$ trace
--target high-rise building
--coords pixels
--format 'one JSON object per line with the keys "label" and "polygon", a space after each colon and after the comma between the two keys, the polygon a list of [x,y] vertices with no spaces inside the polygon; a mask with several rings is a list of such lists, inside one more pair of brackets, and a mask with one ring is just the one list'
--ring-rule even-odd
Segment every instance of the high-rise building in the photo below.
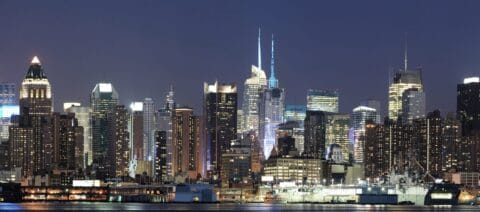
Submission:
{"label": "high-rise building", "polygon": [[205,139],[207,147],[207,158],[208,170],[215,170],[216,174],[221,170],[220,164],[222,153],[229,149],[233,140],[236,140],[237,132],[236,125],[237,127],[237,88],[235,84],[219,84],[216,82],[211,85],[204,83],[204,118],[206,133],[205,132],[206,139]]}
{"label": "high-rise building", "polygon": [[267,80],[266,75],[261,66],[261,57],[260,34],[259,30],[258,45],[258,66],[252,65],[251,70],[251,76],[246,80],[244,84],[243,101],[242,105],[243,115],[245,120],[243,130],[248,131],[253,131],[258,133],[259,119],[259,103],[261,100],[261,94],[267,86]]}
{"label": "high-rise building", "polygon": [[327,114],[326,131],[325,135],[326,139],[326,148],[333,144],[337,144],[341,148],[342,154],[342,158],[346,160],[350,158],[352,148],[348,138],[350,126],[350,116],[347,114]]}
{"label": "high-rise building", "polygon": [[237,131],[240,133],[245,131],[243,129],[244,125],[244,121],[245,119],[243,115],[243,111],[242,109],[238,109],[237,112]]}
{"label": "high-rise building", "polygon": [[326,152],[326,142],[325,137],[327,117],[327,113],[322,111],[307,111],[305,120],[304,143],[304,154],[305,154],[311,157],[318,158],[325,158]]}
{"label": "high-rise building", "polygon": [[130,113],[129,126],[130,138],[129,138],[131,145],[130,144],[131,154],[131,160],[144,160],[144,131],[143,127],[144,122],[143,117],[143,102],[132,102],[130,105]]}
{"label": "high-rise building", "polygon": [[117,92],[111,83],[97,83],[90,96],[90,100],[92,112],[92,151],[93,155],[92,159],[92,164],[98,178],[104,178],[108,174],[112,174],[106,172],[107,150],[109,149],[108,136],[108,127],[107,114],[115,111],[116,107],[119,103],[119,97]]}
{"label": "high-rise building", "polygon": [[354,146],[354,158],[355,162],[359,163],[363,163],[364,158],[365,138],[365,129],[367,121],[368,120],[376,121],[376,110],[365,106],[359,106],[355,108],[354,107],[351,119],[352,121],[352,127],[354,131],[354,136],[353,140]]}
{"label": "high-rise building", "polygon": [[155,132],[156,152],[155,163],[154,167],[155,173],[154,172],[155,177],[154,177],[156,182],[160,182],[160,183],[168,181],[171,178],[168,176],[167,169],[168,169],[167,164],[167,144],[166,146],[167,140],[167,132],[165,131],[157,131]]}
{"label": "high-rise building", "polygon": [[153,100],[150,98],[145,98],[143,105],[143,137],[144,143],[143,141],[144,153],[144,160],[151,161],[153,161],[155,156],[154,129],[155,131],[154,112],[155,114],[154,104]]}
{"label": "high-rise building", "polygon": [[50,140],[42,135],[42,129],[48,121],[53,109],[51,87],[49,82],[44,72],[38,57],[35,56],[31,62],[30,66],[20,89],[20,116],[18,119],[18,126],[11,127],[9,138],[12,161],[13,161],[13,168],[18,167],[22,167],[23,176],[31,176],[38,173],[44,173],[48,171],[52,168],[53,164],[49,164],[52,155],[53,145]]}
{"label": "high-rise building", "polygon": [[360,104],[362,106],[370,107],[375,109],[377,113],[377,117],[375,121],[377,124],[381,124],[382,123],[382,119],[381,112],[382,114],[381,105],[380,101],[376,100],[369,99],[369,100],[362,101]]}
{"label": "high-rise building", "polygon": [[86,167],[91,165],[93,161],[92,148],[92,134],[91,127],[92,115],[92,111],[90,107],[81,106],[81,104],[71,105],[71,103],[69,107],[65,107],[65,103],[64,106],[64,112],[69,113],[74,113],[75,117],[78,121],[78,126],[83,128],[83,154],[82,158],[84,159],[83,164],[83,168],[85,169]]}
{"label": "high-rise building", "polygon": [[300,128],[303,128],[306,115],[306,106],[304,105],[287,105],[285,106],[284,115],[284,121],[287,122],[291,121],[295,121],[299,123]]}
{"label": "high-rise building", "polygon": [[[163,139],[164,136],[165,136],[165,143],[161,142],[161,146],[156,146],[157,152],[159,148],[166,148],[165,158],[160,161],[163,164],[155,164],[157,160],[156,159],[154,164],[155,170],[155,174],[157,169],[165,163],[166,168],[161,170],[165,175],[160,176],[158,174],[154,177],[161,177],[161,179],[155,179],[158,181],[173,181],[174,176],[173,163],[173,151],[174,151],[172,134],[173,134],[172,122],[172,118],[173,112],[176,107],[174,99],[174,95],[173,86],[170,86],[170,89],[166,96],[165,101],[165,106],[156,112],[155,116],[156,130],[161,132],[165,132],[165,135],[160,135],[156,135],[156,142],[159,143],[159,138]],[[158,152],[155,157],[160,157]]]}
{"label": "high-rise building", "polygon": [[283,117],[285,106],[285,90],[282,88],[278,88],[278,81],[275,76],[274,57],[274,45],[273,34],[272,36],[272,47],[271,70],[270,77],[268,82],[269,84],[267,89],[260,93],[259,116],[259,132],[258,136],[263,142],[263,148],[265,159],[269,159],[268,158],[271,152],[275,145],[275,139],[276,137],[275,132],[279,124],[283,123]]}
{"label": "high-rise building", "polygon": [[420,91],[416,88],[412,88],[404,91],[402,97],[402,115],[401,113],[402,121],[403,123],[407,123],[411,124],[414,118],[415,119],[421,118],[425,117],[425,93],[422,91]]}
{"label": "high-rise building", "polygon": [[457,84],[457,115],[462,125],[462,136],[469,136],[477,134],[480,134],[480,78],[477,77],[464,78],[463,84]]}
{"label": "high-rise building", "polygon": [[197,162],[199,159],[199,147],[200,142],[199,125],[199,117],[193,115],[193,109],[185,107],[179,107],[174,110],[173,118],[172,122],[173,126],[173,164],[174,176],[179,174],[183,174],[188,175],[190,179],[195,179],[198,173],[200,173],[197,166]]}
{"label": "high-rise building", "polygon": [[128,111],[124,105],[117,105],[113,110],[108,112],[106,116],[107,124],[107,130],[106,128],[107,136],[107,158],[105,166],[109,177],[113,177],[128,176],[129,172],[130,153],[129,146],[129,141],[128,122],[129,118]]}
{"label": "high-rise building", "polygon": [[19,115],[19,108],[18,103],[16,97],[17,97],[16,92],[16,87],[15,83],[0,83],[0,170],[8,169],[10,160],[9,151],[9,128],[12,124],[12,115]]}
{"label": "high-rise building", "polygon": [[334,91],[309,89],[307,95],[307,110],[310,111],[321,111],[334,113],[338,113],[339,109],[339,92],[335,90]]}
{"label": "high-rise building", "polygon": [[16,92],[16,84],[14,83],[0,83],[0,105],[17,105]]}
{"label": "high-rise building", "polygon": [[83,128],[79,125],[74,113],[65,114],[53,113],[50,120],[50,127],[44,127],[43,132],[44,136],[49,135],[54,146],[53,157],[53,164],[55,164],[55,168],[61,170],[70,170],[75,171],[79,169],[84,169],[84,153],[83,146],[84,148]]}
{"label": "high-rise building", "polygon": [[448,113],[445,119],[444,118],[442,137],[443,137],[442,144],[444,150],[442,153],[443,162],[442,167],[442,172],[447,172],[452,170],[461,171],[459,165],[459,161],[463,161],[463,152],[459,152],[462,141],[461,130],[461,123],[456,117],[454,113]]}

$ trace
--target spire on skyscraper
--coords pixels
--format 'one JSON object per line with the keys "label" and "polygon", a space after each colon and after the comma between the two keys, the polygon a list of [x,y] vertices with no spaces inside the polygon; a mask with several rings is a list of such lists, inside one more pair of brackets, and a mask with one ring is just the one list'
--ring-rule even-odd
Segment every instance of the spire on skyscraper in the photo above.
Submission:
{"label": "spire on skyscraper", "polygon": [[278,88],[278,81],[275,77],[274,66],[274,38],[272,33],[271,48],[271,71],[268,83],[269,84],[269,88]]}
{"label": "spire on skyscraper", "polygon": [[261,57],[261,28],[259,28],[258,39],[258,67],[261,71],[262,70]]}
{"label": "spire on skyscraper", "polygon": [[407,71],[408,66],[407,51],[408,50],[407,47],[407,33],[405,33],[405,44],[404,49],[405,47],[404,54],[404,71]]}

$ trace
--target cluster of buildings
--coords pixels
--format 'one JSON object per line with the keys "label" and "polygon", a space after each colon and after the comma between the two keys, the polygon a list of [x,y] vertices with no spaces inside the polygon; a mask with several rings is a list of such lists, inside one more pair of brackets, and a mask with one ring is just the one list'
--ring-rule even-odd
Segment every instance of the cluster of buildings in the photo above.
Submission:
{"label": "cluster of buildings", "polygon": [[201,115],[195,114],[194,109],[175,103],[173,87],[167,94],[163,103],[157,105],[150,97],[127,106],[121,104],[120,95],[109,81],[97,83],[91,92],[89,105],[84,105],[78,102],[65,102],[63,112],[55,112],[53,105],[53,89],[38,58],[34,56],[18,93],[15,83],[0,83],[0,180],[20,182],[26,186],[53,185],[71,185],[74,180],[90,180],[97,179],[110,182],[135,182],[141,184],[156,184],[208,182],[226,188],[265,183],[294,182],[298,184],[317,184],[356,183],[360,179],[380,179],[392,173],[410,173],[420,181],[430,181],[457,173],[474,173],[480,170],[480,100],[480,79],[476,77],[465,79],[457,88],[457,111],[443,116],[438,110],[427,113],[425,107],[426,102],[421,70],[408,70],[406,56],[404,67],[393,73],[388,91],[388,116],[382,117],[381,103],[375,99],[362,102],[349,113],[339,113],[339,90],[308,89],[305,105],[285,104],[286,89],[281,87],[275,71],[275,43],[272,35],[270,73],[268,78],[262,66],[261,35],[259,30],[258,43],[258,64],[251,67],[251,75],[245,80],[241,107],[239,103],[238,88],[234,83],[204,83],[203,111]]}

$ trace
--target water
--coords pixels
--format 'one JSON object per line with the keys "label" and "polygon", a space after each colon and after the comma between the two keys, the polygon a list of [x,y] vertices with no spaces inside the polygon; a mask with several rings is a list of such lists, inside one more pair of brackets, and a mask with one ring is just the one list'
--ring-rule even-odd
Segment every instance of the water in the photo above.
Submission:
{"label": "water", "polygon": [[251,210],[274,211],[289,210],[298,211],[303,210],[314,211],[327,210],[356,211],[371,211],[384,210],[407,211],[447,210],[457,211],[462,210],[480,211],[480,206],[469,206],[465,205],[457,206],[418,206],[396,205],[361,205],[335,204],[273,204],[255,203],[239,204],[233,203],[211,204],[191,204],[169,203],[157,204],[159,203],[120,203],[98,202],[30,202],[28,203],[0,203],[0,211],[11,210],[74,210],[72,211],[86,210],[90,211],[95,210],[165,210],[169,211],[176,210],[189,210],[193,211],[210,210],[233,210],[240,211]]}

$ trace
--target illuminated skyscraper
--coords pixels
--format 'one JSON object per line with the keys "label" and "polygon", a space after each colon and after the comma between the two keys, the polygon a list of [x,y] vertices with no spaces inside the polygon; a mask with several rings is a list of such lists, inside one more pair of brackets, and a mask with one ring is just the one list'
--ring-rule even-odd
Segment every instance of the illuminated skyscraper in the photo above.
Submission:
{"label": "illuminated skyscraper", "polygon": [[284,89],[278,87],[278,81],[275,77],[274,66],[274,46],[273,35],[272,38],[272,51],[271,68],[271,72],[269,82],[269,87],[260,93],[259,112],[259,132],[258,137],[263,143],[263,148],[265,159],[269,157],[271,152],[275,145],[275,139],[276,137],[275,132],[279,125],[284,121],[283,118],[284,109],[285,93]]}
{"label": "illuminated skyscraper", "polygon": [[12,161],[12,168],[18,167],[22,167],[23,176],[31,176],[35,173],[44,173],[52,169],[53,164],[49,163],[53,154],[53,145],[50,139],[46,138],[42,135],[42,129],[49,120],[53,110],[51,87],[49,82],[44,72],[38,57],[35,56],[31,62],[30,66],[21,86],[20,93],[20,115],[18,125],[10,128],[9,138]]}
{"label": "illuminated skyscraper", "polygon": [[404,66],[403,70],[399,70],[395,72],[392,81],[390,82],[389,91],[388,115],[390,119],[397,120],[402,114],[402,99],[404,91],[411,89],[417,89],[418,92],[423,92],[422,76],[421,75],[422,69],[414,70],[408,70],[407,61],[407,51],[405,45],[405,53]]}
{"label": "illuminated skyscraper", "polygon": [[416,119],[425,117],[425,93],[415,88],[411,88],[404,91],[402,97],[402,122],[411,124],[414,119]]}
{"label": "illuminated skyscraper", "polygon": [[84,161],[83,164],[84,168],[92,164],[93,160],[92,155],[92,134],[91,127],[92,115],[92,111],[90,107],[81,106],[80,104],[77,104],[66,108],[64,103],[64,111],[67,113],[74,113],[75,117],[78,121],[78,126],[82,127],[83,129],[83,157]]}
{"label": "illuminated skyscraper", "polygon": [[96,171],[96,174],[99,179],[106,177],[106,171],[105,167],[107,159],[107,151],[109,147],[108,140],[108,129],[107,114],[115,111],[116,106],[119,104],[119,98],[118,94],[111,83],[97,83],[91,94],[90,100],[92,112],[92,138],[93,166]]}
{"label": "illuminated skyscraper", "polygon": [[338,113],[339,109],[339,95],[338,91],[334,90],[336,91],[318,90],[310,89],[309,91],[308,89],[307,100],[307,110],[310,111],[321,111],[334,113]]}
{"label": "illuminated skyscraper", "polygon": [[364,106],[359,106],[353,109],[351,121],[352,119],[352,127],[354,131],[354,158],[355,162],[359,163],[363,163],[364,159],[365,140],[365,136],[366,124],[368,120],[375,121],[376,117],[376,109]]}
{"label": "illuminated skyscraper", "polygon": [[193,115],[193,109],[184,107],[180,107],[175,109],[172,119],[173,129],[173,164],[174,176],[181,173],[187,174],[191,179],[195,179],[198,173],[197,164],[199,157],[200,140],[199,127],[199,117]]}
{"label": "illuminated skyscraper", "polygon": [[347,114],[327,114],[326,132],[325,136],[326,138],[326,147],[330,147],[333,144],[337,144],[341,148],[342,154],[342,158],[348,161],[351,153],[350,150],[353,149],[350,144],[348,136],[349,132],[350,124],[350,116]]}
{"label": "illuminated skyscraper", "polygon": [[143,122],[143,102],[132,102],[130,105],[130,113],[129,126],[130,138],[131,160],[144,160],[144,142],[143,135],[144,137]]}
{"label": "illuminated skyscraper", "polygon": [[363,106],[369,107],[375,109],[377,113],[377,117],[375,121],[375,123],[380,124],[383,122],[381,114],[381,105],[380,101],[376,100],[369,99],[361,102],[360,105]]}
{"label": "illuminated skyscraper", "polygon": [[261,100],[261,94],[267,86],[267,82],[266,75],[261,66],[261,57],[260,34],[259,30],[258,45],[258,67],[252,65],[251,70],[251,76],[246,80],[244,84],[243,103],[242,107],[244,119],[245,119],[244,124],[243,130],[248,131],[252,131],[258,133],[259,119],[259,103]]}
{"label": "illuminated skyscraper", "polygon": [[[164,107],[157,111],[155,120],[156,126],[156,134],[156,142],[159,143],[158,138],[165,139],[165,142],[160,142],[161,147],[157,146],[157,152],[159,149],[163,151],[163,148],[165,148],[165,158],[160,160],[159,161],[163,164],[154,164],[155,169],[155,173],[157,173],[159,167],[163,166],[167,167],[161,172],[165,174],[163,176],[157,175],[156,174],[157,180],[168,181],[172,181],[174,176],[173,163],[173,153],[174,149],[173,144],[173,137],[172,135],[173,131],[172,118],[174,109],[175,111],[176,105],[174,99],[174,95],[173,86],[170,86],[170,89],[166,96],[165,101]],[[165,133],[165,135],[159,135],[160,132]],[[156,154],[157,158],[160,157],[158,152]]]}
{"label": "illuminated skyscraper", "polygon": [[294,121],[298,122],[300,126],[300,128],[303,128],[304,122],[306,115],[306,106],[304,105],[287,105],[285,106],[284,115],[284,120],[285,122]]}
{"label": "illuminated skyscraper", "polygon": [[219,84],[216,82],[211,85],[204,83],[204,120],[206,132],[207,158],[208,170],[215,170],[214,173],[218,175],[221,168],[220,166],[222,153],[229,149],[232,141],[236,140],[237,136],[237,88],[235,84]]}
{"label": "illuminated skyscraper", "polygon": [[107,133],[107,160],[105,164],[106,170],[107,168],[108,177],[113,177],[128,176],[129,170],[130,154],[129,141],[128,122],[129,118],[128,111],[124,105],[117,105],[112,110],[107,113],[106,117],[107,123],[107,127],[106,131]]}
{"label": "illuminated skyscraper", "polygon": [[145,98],[143,105],[143,140],[144,140],[143,144],[144,150],[144,160],[151,161],[153,161],[155,157],[155,151],[154,132],[155,128],[154,115],[155,111],[154,104],[153,100],[150,98]]}

